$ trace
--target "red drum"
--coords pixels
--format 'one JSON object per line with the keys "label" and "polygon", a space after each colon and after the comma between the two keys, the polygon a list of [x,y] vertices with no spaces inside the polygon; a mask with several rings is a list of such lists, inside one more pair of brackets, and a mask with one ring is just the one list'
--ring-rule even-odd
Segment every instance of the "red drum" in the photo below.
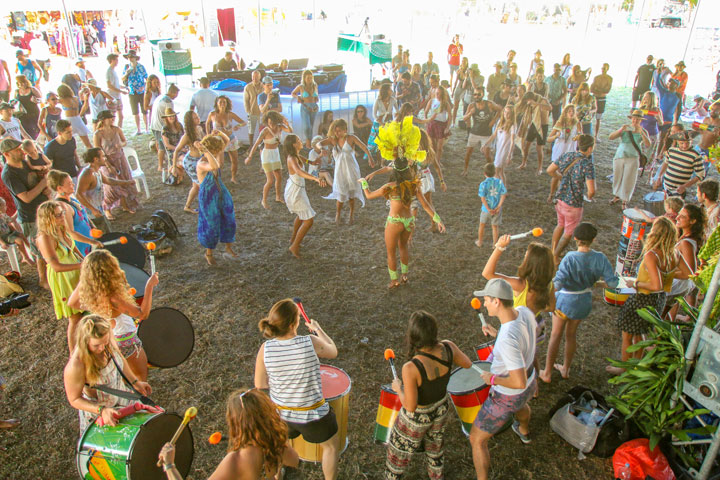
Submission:
{"label": "red drum", "polygon": [[[631,239],[636,239],[641,240],[648,229],[648,223],[640,213],[640,210],[633,208],[623,210],[623,221],[621,233],[624,237]],[[654,216],[651,212],[643,211],[643,212],[650,217]]]}
{"label": "red drum", "polygon": [[383,385],[381,388],[380,400],[376,420],[376,424],[374,434],[374,442],[387,444],[390,438],[391,432],[396,420],[402,406],[398,394],[393,391],[390,385]]}
{"label": "red drum", "polygon": [[473,362],[475,368],[471,368],[465,369],[459,367],[452,372],[447,388],[458,415],[463,433],[469,437],[472,425],[480,409],[487,398],[490,390],[490,386],[486,384],[479,372],[476,369],[489,372],[491,364],[488,362]]}
{"label": "red drum", "polygon": [[137,304],[141,306],[144,296],[145,286],[150,277],[148,273],[141,269],[133,265],[122,263],[118,264],[125,274],[127,282],[135,291],[134,297]]}
{"label": "red drum", "polygon": [[485,343],[475,347],[477,355],[479,361],[484,362],[488,361],[488,359],[492,353],[494,348],[494,339],[493,341]]}

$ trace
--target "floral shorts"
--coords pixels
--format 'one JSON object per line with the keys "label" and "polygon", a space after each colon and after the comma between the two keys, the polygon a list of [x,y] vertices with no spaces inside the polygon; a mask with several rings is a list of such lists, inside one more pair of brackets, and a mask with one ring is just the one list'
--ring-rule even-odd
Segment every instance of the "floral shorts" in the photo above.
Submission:
{"label": "floral shorts", "polygon": [[477,428],[491,434],[496,434],[503,428],[516,412],[522,409],[530,400],[537,390],[537,380],[533,379],[524,392],[516,395],[505,395],[493,390],[483,404],[473,424]]}
{"label": "floral shorts", "polygon": [[140,350],[142,350],[142,342],[137,335],[137,331],[129,335],[131,336],[126,335],[120,338],[116,337],[117,342],[120,350],[124,358],[129,358],[135,355],[139,355]]}

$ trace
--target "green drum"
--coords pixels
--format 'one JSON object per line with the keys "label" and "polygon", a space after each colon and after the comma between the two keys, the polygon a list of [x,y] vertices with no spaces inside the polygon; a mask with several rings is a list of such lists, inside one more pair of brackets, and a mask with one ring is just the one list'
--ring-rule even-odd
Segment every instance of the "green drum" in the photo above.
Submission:
{"label": "green drum", "polygon": [[[79,477],[85,480],[163,480],[167,477],[160,467],[157,467],[158,455],[163,445],[170,440],[182,421],[181,417],[175,414],[167,413],[154,414],[143,412],[137,412],[121,419],[116,427],[106,426],[100,427],[93,423],[88,427],[79,440],[76,455]],[[175,464],[182,476],[186,477],[190,469],[194,453],[193,436],[187,425],[176,443]]]}

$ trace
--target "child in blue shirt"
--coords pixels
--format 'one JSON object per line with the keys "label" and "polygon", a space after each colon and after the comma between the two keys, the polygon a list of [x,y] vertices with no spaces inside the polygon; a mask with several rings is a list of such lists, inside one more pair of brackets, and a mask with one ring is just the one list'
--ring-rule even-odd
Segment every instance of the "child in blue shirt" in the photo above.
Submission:
{"label": "child in blue shirt", "polygon": [[[589,316],[592,306],[592,288],[601,277],[609,288],[617,287],[619,280],[606,256],[602,253],[589,248],[597,235],[597,228],[589,222],[582,222],[575,229],[573,233],[577,246],[577,251],[569,252],[562,260],[553,280],[556,298],[556,309],[553,315],[552,331],[548,347],[545,369],[539,373],[539,379],[550,384],[553,368],[559,371],[564,379],[568,378],[577,343],[576,332],[581,321]],[[565,336],[565,353],[564,364],[554,364],[563,335]]]}
{"label": "child in blue shirt", "polygon": [[486,178],[479,186],[478,195],[481,199],[482,203],[482,208],[478,233],[478,238],[475,243],[478,248],[482,246],[485,225],[489,222],[492,228],[493,244],[497,243],[499,235],[499,226],[502,220],[502,213],[501,209],[506,197],[507,191],[505,186],[501,179],[496,177],[496,171],[494,163],[487,163],[484,168],[484,174]]}

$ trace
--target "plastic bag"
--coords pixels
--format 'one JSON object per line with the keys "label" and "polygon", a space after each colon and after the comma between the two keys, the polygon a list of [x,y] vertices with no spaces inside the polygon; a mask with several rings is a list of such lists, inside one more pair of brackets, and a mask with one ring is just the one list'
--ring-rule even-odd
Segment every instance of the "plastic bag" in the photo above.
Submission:
{"label": "plastic bag", "polygon": [[675,475],[670,466],[667,459],[657,446],[652,452],[649,448],[649,440],[645,438],[630,440],[618,447],[613,456],[613,465],[615,477],[619,477],[620,470],[624,467],[626,463],[630,465],[632,472],[631,480],[645,480],[648,475],[656,480],[676,480]]}

